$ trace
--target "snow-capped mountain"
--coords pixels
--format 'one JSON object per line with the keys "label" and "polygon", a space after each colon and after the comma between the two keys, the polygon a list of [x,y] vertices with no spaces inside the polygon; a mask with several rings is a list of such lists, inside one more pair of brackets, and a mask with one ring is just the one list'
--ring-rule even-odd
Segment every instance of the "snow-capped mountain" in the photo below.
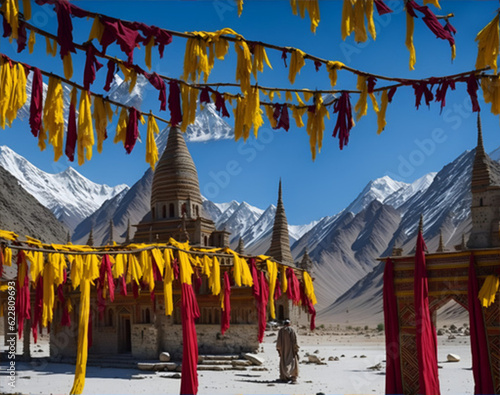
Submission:
{"label": "snow-capped mountain", "polygon": [[[234,136],[233,130],[229,124],[216,112],[214,103],[209,103],[202,109],[197,107],[195,123],[188,126],[185,136],[186,142],[207,142],[213,140],[217,140],[232,139]],[[162,152],[166,145],[169,128],[167,127],[160,132],[156,139],[156,141],[159,152]]]}
{"label": "snow-capped mountain", "polygon": [[[462,154],[454,161],[446,166],[434,176],[431,184],[424,190],[406,200],[398,209],[403,215],[396,229],[387,232],[393,234],[387,243],[385,250],[379,251],[378,256],[390,256],[393,245],[403,249],[404,254],[409,254],[414,249],[419,218],[422,213],[424,220],[424,238],[429,251],[435,251],[438,245],[440,231],[442,232],[444,244],[448,250],[454,250],[454,246],[461,243],[462,235],[467,235],[471,230],[470,213],[471,195],[470,190],[471,174],[475,151],[470,151]],[[375,256],[362,258],[371,269],[340,296],[332,304],[321,311],[319,319],[328,322],[334,318],[338,322],[357,322],[374,323],[383,322],[382,287],[383,265],[375,263]],[[329,271],[336,271],[337,263],[330,262]],[[320,288],[323,280],[322,276],[317,276],[317,282]],[[426,185],[427,181],[420,180]],[[389,197],[385,201],[392,201]]]}
{"label": "snow-capped mountain", "polygon": [[70,167],[60,173],[54,174],[47,173],[37,168],[24,158],[16,153],[6,146],[0,146],[0,165],[12,174],[23,188],[37,199],[41,204],[49,209],[56,217],[60,221],[72,230],[84,219],[94,212],[106,201],[124,190],[128,190],[128,186],[123,184],[113,187],[97,184],[89,180]]}
{"label": "snow-capped mountain", "polygon": [[150,86],[148,80],[142,75],[138,73],[136,83],[131,93],[130,91],[129,93],[130,83],[125,81],[116,73],[110,87],[108,95],[111,99],[127,106],[132,106],[138,109],[140,109],[148,87]]}
{"label": "snow-capped mountain", "polygon": [[402,188],[408,187],[409,184],[394,180],[388,176],[385,176],[369,182],[358,196],[345,210],[356,214],[362,210],[374,200],[381,202],[394,193]]}
{"label": "snow-capped mountain", "polygon": [[437,173],[435,172],[431,172],[414,181],[413,183],[407,184],[395,192],[385,198],[383,202],[392,206],[395,208],[399,208],[406,202],[414,197],[414,196],[424,192],[430,185],[433,181]]}
{"label": "snow-capped mountain", "polygon": [[242,235],[261,217],[264,212],[264,210],[252,206],[245,202],[240,203],[236,208],[237,202],[231,202],[232,204],[224,211],[220,217],[215,220],[216,229],[224,229],[231,233],[230,239],[231,243],[238,241],[240,235]]}

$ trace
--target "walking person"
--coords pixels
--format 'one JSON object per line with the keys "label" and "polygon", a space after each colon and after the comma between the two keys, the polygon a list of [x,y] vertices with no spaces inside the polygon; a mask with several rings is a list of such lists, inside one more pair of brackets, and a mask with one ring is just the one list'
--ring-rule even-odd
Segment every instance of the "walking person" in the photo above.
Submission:
{"label": "walking person", "polygon": [[276,348],[280,357],[280,380],[283,382],[289,382],[293,384],[297,383],[298,372],[299,374],[298,363],[299,363],[298,354],[299,347],[297,341],[297,337],[294,330],[290,325],[290,320],[284,320],[284,326],[279,330],[277,340]]}

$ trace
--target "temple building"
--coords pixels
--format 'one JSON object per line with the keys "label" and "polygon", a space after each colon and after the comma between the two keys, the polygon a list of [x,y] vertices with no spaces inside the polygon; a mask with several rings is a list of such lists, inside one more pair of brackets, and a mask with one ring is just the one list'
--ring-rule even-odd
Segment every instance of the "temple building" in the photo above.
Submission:
{"label": "temple building", "polygon": [[197,171],[180,129],[176,128],[171,128],[164,153],[157,164],[153,177],[151,195],[151,211],[138,225],[134,238],[134,242],[168,242],[170,236],[181,242],[189,241],[192,246],[202,246],[225,247],[229,246],[229,233],[224,231],[217,231],[214,222],[206,214],[203,209]]}
{"label": "temple building", "polygon": [[[189,241],[191,246],[215,248],[229,247],[229,233],[223,230],[217,230],[211,218],[204,212],[196,167],[188,150],[182,134],[178,128],[172,127],[169,132],[166,148],[157,164],[153,178],[151,196],[151,210],[136,227],[133,243],[166,243],[171,238],[181,242]],[[130,354],[135,358],[156,359],[161,351],[167,351],[175,358],[180,358],[182,354],[181,298],[180,289],[174,281],[173,294],[174,311],[171,316],[165,315],[163,288],[156,286],[154,298],[146,288],[135,290],[137,297],[133,297],[134,289],[127,289],[128,297],[115,292],[115,300],[99,312],[96,293],[92,294],[92,345],[89,350],[91,354],[107,355]],[[220,298],[211,294],[206,276],[200,275],[195,291],[200,313],[196,326],[200,354],[222,354],[258,351],[258,318],[251,287],[231,286],[231,318],[230,327],[223,337],[220,331],[221,317]],[[62,308],[55,309],[51,339],[51,355],[73,358],[76,354],[78,338],[70,333],[75,333],[78,320],[75,305],[71,327],[64,327],[58,324],[61,320]],[[271,246],[268,254],[278,261],[294,267],[289,241],[287,222],[282,200],[280,182],[278,202]],[[306,324],[309,316],[298,307],[293,307],[284,294],[276,302],[277,319],[289,318],[294,321]],[[220,257],[220,266],[231,266],[233,257]],[[65,347],[58,346],[58,338],[65,338]],[[237,250],[243,253],[244,245],[241,239]]]}
{"label": "temple building", "polygon": [[[489,275],[498,276],[500,257],[500,165],[491,159],[484,150],[481,123],[478,115],[478,138],[472,172],[471,183],[472,202],[471,207],[472,229],[467,244],[463,235],[461,245],[455,246],[454,251],[445,247],[441,235],[438,251],[425,254],[426,274],[430,317],[435,331],[438,309],[453,300],[468,310],[473,360],[478,362],[472,364],[474,378],[480,378],[481,383],[475,382],[476,393],[478,388],[490,388],[485,392],[481,390],[477,393],[490,393],[500,394],[500,355],[498,351],[500,344],[500,304],[498,296],[490,307],[482,307],[479,301],[478,292]],[[386,374],[389,393],[422,393],[420,373],[423,371],[416,357],[420,352],[416,336],[418,329],[416,320],[415,303],[416,286],[414,282],[416,257],[412,254],[404,256],[399,249],[395,249],[392,257],[380,258],[385,261],[384,288],[384,307],[386,331],[392,339],[387,340],[387,369]],[[428,366],[427,372],[438,371],[437,366]],[[474,384],[471,384],[470,392],[474,390]]]}

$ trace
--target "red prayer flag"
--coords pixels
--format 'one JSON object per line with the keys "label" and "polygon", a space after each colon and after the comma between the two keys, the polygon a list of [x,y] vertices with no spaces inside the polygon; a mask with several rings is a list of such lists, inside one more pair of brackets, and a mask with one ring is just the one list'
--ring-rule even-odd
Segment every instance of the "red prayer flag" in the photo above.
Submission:
{"label": "red prayer flag", "polygon": [[206,85],[201,91],[200,96],[200,103],[210,103],[210,100],[209,89]]}
{"label": "red prayer flag", "polygon": [[476,75],[473,73],[471,73],[467,80],[467,92],[468,92],[471,99],[473,112],[478,112],[480,111],[480,107],[478,102],[478,98],[477,94],[478,86]]}
{"label": "red prayer flag", "polygon": [[164,80],[155,72],[151,74],[147,73],[142,70],[140,70],[141,72],[155,88],[159,91],[159,95],[158,99],[160,102],[160,111],[165,111],[166,109],[166,85]]}
{"label": "red prayer flag", "polygon": [[446,80],[442,81],[438,88],[437,87],[435,99],[437,102],[441,102],[441,113],[446,103],[446,95],[448,87],[449,87],[453,90],[455,90],[455,80],[449,79],[451,80],[445,79]]}
{"label": "red prayer flag", "polygon": [[92,43],[86,44],[86,61],[84,71],[84,89],[89,90],[91,84],[95,81],[96,75],[96,71],[98,71],[103,65],[98,61],[96,56],[97,50]]}
{"label": "red prayer flag", "polygon": [[288,299],[292,301],[294,305],[299,305],[300,301],[300,285],[298,280],[293,269],[291,268],[287,268],[286,271],[287,281],[288,279],[287,295]]}
{"label": "red prayer flag", "polygon": [[168,103],[169,109],[171,116],[171,122],[172,126],[176,126],[182,122],[181,103],[179,86],[177,81],[173,80],[169,80],[169,94]]}
{"label": "red prayer flag", "polygon": [[426,6],[421,6],[417,4],[414,0],[410,0],[406,2],[406,8],[409,14],[413,17],[417,17],[414,10],[415,9],[424,14],[423,20],[430,30],[435,34],[437,38],[444,39],[449,41],[450,46],[454,46],[455,42],[454,38],[450,31],[446,30],[441,24],[434,13]]}
{"label": "red prayer flag", "polygon": [[276,282],[274,296],[274,300],[278,300],[281,295],[281,284],[279,278],[276,278]]}
{"label": "red prayer flag", "polygon": [[334,107],[334,113],[338,113],[337,121],[333,133],[333,137],[339,136],[339,146],[342,151],[344,146],[348,144],[350,131],[354,124],[352,117],[352,111],[349,94],[348,92],[343,91],[339,99],[335,102]]}
{"label": "red prayer flag", "polygon": [[300,283],[300,291],[302,304],[306,309],[307,307],[307,313],[311,315],[310,322],[310,329],[311,331],[315,329],[315,323],[316,311],[312,303],[312,302],[307,296],[305,292],[305,288],[303,283]]}
{"label": "red prayer flag", "polygon": [[31,96],[30,113],[30,117],[29,121],[31,129],[32,134],[36,137],[38,137],[39,132],[41,129],[42,122],[43,100],[43,80],[42,75],[40,69],[36,68],[33,68],[32,89]]}
{"label": "red prayer flag", "polygon": [[231,289],[228,272],[226,270],[224,273],[224,308],[222,309],[221,320],[221,334],[224,335],[224,334],[230,326],[230,297]]}
{"label": "red prayer flag", "polygon": [[133,107],[129,107],[129,115],[126,133],[126,139],[124,144],[127,154],[131,153],[134,147],[138,137],[138,120],[140,113]]}
{"label": "red prayer flag", "polygon": [[385,265],[383,280],[383,295],[384,317],[384,322],[386,346],[386,375],[385,379],[386,385],[385,394],[400,394],[404,393],[403,389],[400,356],[399,331],[399,325],[397,303],[394,287],[394,269],[392,260],[388,258]]}
{"label": "red prayer flag", "polygon": [[116,63],[112,60],[110,59],[107,64],[107,73],[105,85],[103,89],[108,92],[111,88],[111,84],[114,78],[115,71],[116,67]]}
{"label": "red prayer flag", "polygon": [[252,291],[253,296],[257,299],[260,294],[259,277],[259,273],[256,266],[255,259],[256,258],[250,258],[249,260],[252,277],[253,282]]}
{"label": "red prayer flag", "polygon": [[224,94],[221,94],[217,91],[215,91],[216,99],[215,103],[216,109],[216,110],[220,115],[222,111],[222,117],[229,117],[230,116],[226,107]]}
{"label": "red prayer flag", "polygon": [[112,43],[116,41],[119,45],[121,49],[128,57],[128,63],[133,63],[133,50],[137,47],[139,42],[144,42],[145,38],[140,35],[138,31],[130,27],[125,23],[120,20],[108,17],[100,16],[100,21],[104,26],[104,31],[100,43],[103,48],[103,52],[105,53],[108,46]]}
{"label": "red prayer flag", "polygon": [[126,281],[125,275],[121,275],[119,279],[120,287],[120,294],[124,296],[127,296],[127,292]]}
{"label": "red prayer flag", "polygon": [[71,17],[71,7],[70,3],[66,0],[59,0],[55,2],[55,7],[57,15],[58,23],[57,40],[60,46],[60,53],[61,59],[65,56],[71,52],[76,53],[75,46],[73,42],[73,35],[72,33],[73,29]]}
{"label": "red prayer flag", "polygon": [[415,317],[417,354],[419,369],[419,378],[420,394],[440,395],[437,360],[437,339],[436,332],[431,320],[429,307],[428,290],[428,286],[425,255],[426,246],[422,235],[422,231],[419,229],[417,238],[415,258],[414,287]]}
{"label": "red prayer flag", "polygon": [[379,15],[383,15],[388,13],[392,13],[394,11],[388,7],[382,0],[375,0],[375,4],[377,11]]}
{"label": "red prayer flag", "polygon": [[264,333],[266,328],[267,308],[269,297],[269,291],[268,284],[264,272],[260,271],[258,275],[260,279],[260,294],[256,297],[257,302],[258,318],[258,339],[259,343],[262,343],[264,337]]}
{"label": "red prayer flag", "polygon": [[478,298],[479,289],[478,284],[476,270],[474,263],[474,256],[471,254],[470,258],[468,278],[468,304],[470,328],[470,337],[472,356],[472,367],[475,385],[474,394],[491,394],[495,393],[488,349],[488,344],[482,306]]}
{"label": "red prayer flag", "polygon": [[181,287],[181,311],[182,321],[183,343],[183,352],[181,378],[180,395],[196,395],[198,391],[198,378],[197,374],[198,352],[198,346],[195,321],[200,315],[199,309],[191,284],[182,283]]}
{"label": "red prayer flag", "polygon": [[18,36],[17,43],[18,47],[17,50],[18,53],[22,52],[25,48],[27,39],[26,26],[25,22],[24,22],[20,20],[19,22],[18,31]]}

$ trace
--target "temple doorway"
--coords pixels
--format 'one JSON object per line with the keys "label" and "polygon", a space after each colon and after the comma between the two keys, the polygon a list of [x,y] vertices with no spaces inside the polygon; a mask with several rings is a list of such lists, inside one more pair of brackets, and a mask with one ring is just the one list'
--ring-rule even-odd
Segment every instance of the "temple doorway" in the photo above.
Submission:
{"label": "temple doorway", "polygon": [[[458,375],[461,377],[467,376],[467,381],[469,385],[463,389],[463,393],[474,393],[474,379],[472,369],[472,355],[470,341],[469,314],[465,307],[453,299],[450,299],[437,308],[434,315],[434,320],[437,336],[438,372],[441,391],[444,392]],[[459,360],[455,362],[457,356]]]}
{"label": "temple doorway", "polygon": [[132,349],[131,344],[131,315],[128,313],[124,313],[120,312],[118,316],[118,353],[131,353]]}

